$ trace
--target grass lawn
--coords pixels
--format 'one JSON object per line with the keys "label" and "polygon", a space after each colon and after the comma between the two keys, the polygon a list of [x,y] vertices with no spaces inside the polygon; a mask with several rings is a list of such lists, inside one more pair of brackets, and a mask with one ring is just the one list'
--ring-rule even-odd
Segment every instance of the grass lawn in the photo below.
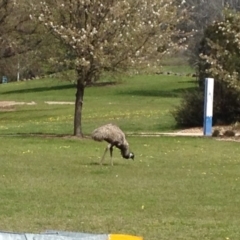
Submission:
{"label": "grass lawn", "polygon": [[51,229],[78,231],[98,233],[123,233],[141,235],[146,239],[228,239],[236,239],[240,236],[239,201],[240,194],[239,183],[240,179],[239,174],[240,170],[238,157],[240,153],[239,144],[200,138],[176,138],[170,137],[150,138],[130,137],[129,142],[136,155],[136,161],[122,160],[118,151],[114,152],[114,167],[110,167],[108,157],[105,164],[102,168],[97,164],[103,152],[105,145],[91,140],[77,140],[61,138],[27,137],[1,137],[0,170],[0,230],[36,232]]}
{"label": "grass lawn", "polygon": [[[74,89],[70,84],[47,79],[42,81],[23,82],[0,85],[0,100],[34,101],[38,104],[31,106],[16,106],[10,111],[0,112],[0,230],[8,231],[39,232],[50,229],[99,233],[123,233],[143,236],[144,239],[159,240],[173,240],[177,239],[188,240],[204,239],[209,240],[239,239],[240,233],[239,203],[240,195],[240,169],[238,157],[240,153],[239,143],[218,141],[210,138],[160,137],[128,137],[131,149],[135,154],[135,161],[121,159],[118,150],[114,151],[114,167],[110,166],[109,156],[106,157],[105,165],[101,167],[97,164],[107,144],[95,142],[87,138],[83,140],[60,135],[68,135],[72,133],[73,105],[47,105],[43,101],[74,101]],[[144,76],[127,79],[120,84],[104,87],[87,87],[84,106],[83,129],[87,136],[93,129],[103,123],[112,122],[119,124],[126,132],[142,132],[169,131],[174,129],[174,121],[170,113],[174,106],[179,103],[181,92],[194,86],[190,78],[167,76]]]}
{"label": "grass lawn", "polygon": [[[174,106],[179,103],[180,96],[186,89],[194,86],[193,79],[188,77],[164,76],[155,75],[157,76],[140,76],[129,78],[118,84],[105,87],[90,87],[86,89],[84,101],[83,120],[83,129],[84,133],[88,134],[96,127],[104,123],[113,122],[121,126],[126,131],[132,131],[136,132],[143,131],[171,131],[174,127],[175,123],[170,113]],[[45,133],[72,134],[73,130],[73,113],[74,109],[73,105],[56,105],[50,106],[44,103],[46,101],[69,101],[74,102],[75,92],[75,88],[72,84],[51,79],[39,81],[34,81],[5,84],[0,85],[0,101],[12,100],[19,101],[36,102],[38,105],[28,106],[17,106],[13,112],[0,112],[0,129],[2,133]]]}

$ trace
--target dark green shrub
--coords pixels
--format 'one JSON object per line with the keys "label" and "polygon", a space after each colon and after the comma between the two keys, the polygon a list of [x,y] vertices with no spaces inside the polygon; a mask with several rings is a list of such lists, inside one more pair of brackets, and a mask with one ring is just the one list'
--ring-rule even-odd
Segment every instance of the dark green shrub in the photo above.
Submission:
{"label": "dark green shrub", "polygon": [[172,114],[176,121],[178,127],[193,127],[200,126],[203,122],[203,106],[204,102],[203,95],[204,95],[203,91],[199,91],[199,89],[197,89],[190,92],[190,91],[184,93],[182,98],[181,103],[172,113]]}
{"label": "dark green shrub", "polygon": [[[172,114],[176,121],[178,127],[190,127],[203,126],[204,98],[204,91],[200,88],[195,89],[197,90],[189,91],[183,94],[180,105],[176,107]],[[213,125],[220,124],[220,125],[225,124],[229,124],[234,123],[240,120],[240,104],[239,93],[235,91],[231,91],[231,90],[227,88],[223,88],[220,93],[219,93],[214,96],[213,117]]]}

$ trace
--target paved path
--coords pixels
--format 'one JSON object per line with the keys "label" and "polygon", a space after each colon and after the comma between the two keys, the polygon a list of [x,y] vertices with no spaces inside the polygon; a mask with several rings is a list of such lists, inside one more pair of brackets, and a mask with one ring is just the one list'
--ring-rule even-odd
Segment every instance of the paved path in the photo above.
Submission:
{"label": "paved path", "polygon": [[146,133],[130,133],[130,132],[126,135],[133,136],[139,136],[146,137],[153,136],[151,137],[167,136],[180,136],[197,137],[202,137],[204,136],[203,132],[162,132]]}

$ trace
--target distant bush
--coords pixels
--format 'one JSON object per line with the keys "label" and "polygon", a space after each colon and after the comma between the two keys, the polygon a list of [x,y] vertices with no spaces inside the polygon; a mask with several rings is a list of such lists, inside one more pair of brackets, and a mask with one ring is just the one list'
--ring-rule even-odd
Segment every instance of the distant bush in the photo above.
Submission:
{"label": "distant bush", "polygon": [[177,123],[177,126],[182,127],[194,127],[199,126],[202,124],[203,120],[203,115],[204,93],[198,89],[197,89],[190,92],[185,92],[182,98],[181,103],[172,113],[172,114],[175,119]]}

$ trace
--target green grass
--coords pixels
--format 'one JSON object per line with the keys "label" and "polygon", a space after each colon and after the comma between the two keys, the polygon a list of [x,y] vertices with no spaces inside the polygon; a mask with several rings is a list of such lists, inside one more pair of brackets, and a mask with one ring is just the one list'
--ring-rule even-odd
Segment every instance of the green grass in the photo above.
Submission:
{"label": "green grass", "polygon": [[[143,131],[168,131],[174,128],[175,123],[170,111],[178,104],[182,93],[187,88],[195,86],[191,78],[187,77],[165,76],[146,76],[129,77],[118,84],[105,87],[90,87],[86,89],[84,101],[83,120],[83,129],[84,133],[89,134],[95,127],[108,122],[113,122],[121,126],[127,131],[132,131],[136,132]],[[48,133],[71,134],[73,130],[73,113],[74,109],[73,105],[56,105],[50,106],[44,103],[46,101],[74,101],[75,91],[75,87],[71,84],[50,79],[39,81],[32,81],[0,85],[0,100],[33,101],[38,104],[35,106],[16,106],[14,112],[1,112],[0,119],[0,128],[2,133],[37,133]]]}
{"label": "green grass", "polygon": [[194,69],[189,66],[185,66],[185,65],[182,67],[181,68],[177,65],[175,66],[163,66],[162,69],[163,72],[167,72],[179,74],[186,75],[193,73],[194,73]]}
{"label": "green grass", "polygon": [[[101,167],[97,164],[107,144],[95,142],[88,138],[83,140],[66,136],[72,133],[73,105],[47,105],[43,101],[74,101],[74,89],[67,83],[47,79],[40,81],[15,83],[0,85],[0,100],[34,101],[38,104],[34,106],[16,106],[12,111],[0,112],[0,231],[39,232],[50,229],[98,233],[123,233],[143,236],[144,239],[159,240],[197,240],[239,239],[240,234],[239,203],[240,195],[239,180],[240,169],[238,157],[240,153],[239,143],[219,141],[209,138],[159,137],[128,137],[131,149],[135,154],[135,161],[123,160],[118,151],[114,150],[114,167],[110,167],[110,159],[107,155],[105,164]],[[127,79],[116,85],[104,87],[91,87],[86,89],[83,119],[83,130],[88,135],[97,126],[111,121],[117,123],[127,132],[141,132],[170,131],[174,130],[174,120],[169,112],[179,103],[181,92],[194,86],[191,78],[167,76],[140,76]]]}
{"label": "green grass", "polygon": [[25,136],[0,138],[1,143],[0,164],[0,205],[0,226],[1,230],[36,232],[48,229],[54,229],[100,233],[124,233],[142,235],[146,239],[227,239],[238,239],[240,233],[239,226],[239,199],[240,195],[239,184],[239,168],[238,158],[240,151],[238,143],[224,142],[201,138],[175,138],[171,137],[149,138],[130,137],[129,142],[136,155],[135,162],[121,159],[118,152],[114,151],[114,167],[110,167],[108,157],[104,166],[100,167],[97,163],[104,150],[104,145],[90,140],[76,140],[64,138],[50,138]]}

